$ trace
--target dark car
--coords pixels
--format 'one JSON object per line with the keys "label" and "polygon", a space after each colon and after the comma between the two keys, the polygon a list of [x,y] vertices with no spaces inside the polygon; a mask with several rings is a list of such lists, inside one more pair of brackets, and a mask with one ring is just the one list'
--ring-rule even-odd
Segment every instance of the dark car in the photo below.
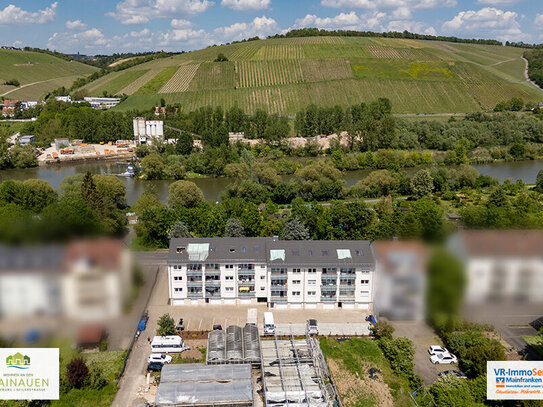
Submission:
{"label": "dark car", "polygon": [[456,370],[449,370],[441,372],[439,374],[440,377],[444,377],[449,375],[453,375],[459,378],[467,379],[467,377],[463,372]]}
{"label": "dark car", "polygon": [[152,362],[148,364],[147,369],[148,372],[159,372],[162,370],[163,364],[159,362]]}
{"label": "dark car", "polygon": [[219,324],[215,324],[214,326],[213,324],[213,330],[220,330],[224,329],[221,327],[223,326]]}
{"label": "dark car", "polygon": [[139,331],[143,331],[147,328],[146,327],[149,317],[148,312],[147,311],[143,313],[139,323],[138,325],[138,329]]}

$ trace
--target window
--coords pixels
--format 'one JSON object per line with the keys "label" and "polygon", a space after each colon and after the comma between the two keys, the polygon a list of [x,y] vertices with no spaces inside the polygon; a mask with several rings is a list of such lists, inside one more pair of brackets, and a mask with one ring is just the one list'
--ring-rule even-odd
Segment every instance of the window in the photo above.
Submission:
{"label": "window", "polygon": [[316,285],[316,280],[308,280],[308,285]]}
{"label": "window", "polygon": [[361,256],[362,255],[362,251],[360,250],[356,250],[356,254],[357,256]]}
{"label": "window", "polygon": [[300,255],[299,250],[292,250],[292,255],[294,256],[298,256]]}
{"label": "window", "polygon": [[247,249],[245,246],[242,246],[242,252],[245,253],[246,253]]}
{"label": "window", "polygon": [[235,278],[232,276],[225,276],[225,280],[232,280]]}
{"label": "window", "polygon": [[182,292],[183,289],[181,288],[174,288],[174,292]]}
{"label": "window", "polygon": [[369,271],[367,270],[361,270],[361,273],[365,274],[369,274]]}
{"label": "window", "polygon": [[230,253],[234,253],[235,252],[235,248],[231,248],[229,249]]}
{"label": "window", "polygon": [[293,268],[292,271],[294,273],[300,273],[301,271],[301,269],[299,268]]}
{"label": "window", "polygon": [[226,264],[225,267],[225,269],[233,269],[233,265],[231,264]]}
{"label": "window", "polygon": [[361,284],[369,284],[369,280],[361,280]]}
{"label": "window", "polygon": [[233,292],[233,287],[225,287],[225,291],[228,292]]}
{"label": "window", "polygon": [[174,265],[173,268],[174,270],[178,270],[178,265]]}
{"label": "window", "polygon": [[316,273],[316,268],[309,268],[307,271],[310,273]]}
{"label": "window", "polygon": [[260,291],[264,291],[265,289],[265,287],[260,287]]}
{"label": "window", "polygon": [[263,269],[267,266],[264,265],[260,265],[260,268]]}
{"label": "window", "polygon": [[314,296],[316,295],[316,291],[308,291],[308,296]]}
{"label": "window", "polygon": [[309,256],[313,256],[313,250],[309,249],[311,250],[308,250],[308,254]]}
{"label": "window", "polygon": [[177,247],[176,252],[178,253],[182,253],[184,252],[186,248],[184,247]]}
{"label": "window", "polygon": [[265,274],[264,276],[263,274],[261,277],[260,275],[260,280],[265,280],[266,278]]}
{"label": "window", "polygon": [[174,279],[176,281],[181,281],[182,279],[182,277],[180,276],[175,276]]}
{"label": "window", "polygon": [[322,250],[322,256],[328,256],[329,254],[328,250]]}
{"label": "window", "polygon": [[300,284],[301,282],[301,280],[293,280],[292,283],[295,284]]}
{"label": "window", "polygon": [[292,294],[294,296],[300,296],[300,292],[298,291],[293,291]]}

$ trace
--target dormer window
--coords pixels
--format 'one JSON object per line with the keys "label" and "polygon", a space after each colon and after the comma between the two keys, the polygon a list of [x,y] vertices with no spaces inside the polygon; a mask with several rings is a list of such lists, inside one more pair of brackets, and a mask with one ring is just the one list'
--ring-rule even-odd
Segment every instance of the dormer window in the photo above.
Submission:
{"label": "dormer window", "polygon": [[177,247],[176,252],[178,253],[182,253],[187,249],[184,247]]}

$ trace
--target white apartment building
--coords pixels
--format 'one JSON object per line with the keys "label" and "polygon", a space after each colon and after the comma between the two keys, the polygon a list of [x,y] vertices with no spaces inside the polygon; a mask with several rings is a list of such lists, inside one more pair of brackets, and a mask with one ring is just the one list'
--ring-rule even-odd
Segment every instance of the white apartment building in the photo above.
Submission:
{"label": "white apartment building", "polygon": [[92,108],[99,110],[106,110],[114,107],[118,104],[119,104],[121,99],[120,98],[98,97],[84,97],[84,101],[89,103]]}
{"label": "white apartment building", "polygon": [[543,232],[539,230],[465,230],[458,233],[451,238],[448,245],[452,252],[456,254],[465,267],[467,282],[465,294],[465,302],[472,305],[483,304],[494,304],[502,302],[539,303],[543,302],[541,294],[543,287]]}
{"label": "white apartment building", "polygon": [[373,251],[369,241],[282,241],[271,238],[181,238],[171,239],[168,260],[169,296],[171,305],[224,304],[242,304],[265,303],[271,308],[325,309],[344,308],[371,309],[373,304],[375,263]]}

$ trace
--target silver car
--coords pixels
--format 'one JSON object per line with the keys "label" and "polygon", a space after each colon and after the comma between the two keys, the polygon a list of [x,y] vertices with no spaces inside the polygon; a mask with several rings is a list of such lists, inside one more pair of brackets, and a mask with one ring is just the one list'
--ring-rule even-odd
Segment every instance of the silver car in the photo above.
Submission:
{"label": "silver car", "polygon": [[307,322],[306,328],[307,334],[312,335],[318,335],[319,332],[318,331],[317,320],[313,319],[308,319]]}

